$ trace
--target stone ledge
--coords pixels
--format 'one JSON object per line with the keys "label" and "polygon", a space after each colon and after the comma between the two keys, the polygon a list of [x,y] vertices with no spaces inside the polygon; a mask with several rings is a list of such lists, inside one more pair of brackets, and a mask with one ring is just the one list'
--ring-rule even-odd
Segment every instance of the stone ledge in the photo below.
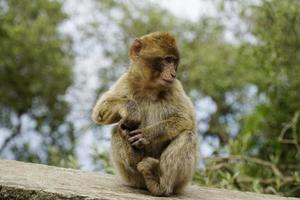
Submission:
{"label": "stone ledge", "polygon": [[300,200],[297,198],[288,198],[269,195],[264,195],[246,192],[242,192],[202,187],[193,185],[188,187],[183,194],[169,197],[153,197],[146,191],[131,188],[125,185],[115,176],[90,172],[86,172],[78,170],[61,168],[43,165],[7,160],[0,160],[0,199],[16,199],[20,200],[35,199],[49,200],[60,199],[98,199],[102,200],[123,199],[139,200],[168,199],[186,199],[209,200]]}

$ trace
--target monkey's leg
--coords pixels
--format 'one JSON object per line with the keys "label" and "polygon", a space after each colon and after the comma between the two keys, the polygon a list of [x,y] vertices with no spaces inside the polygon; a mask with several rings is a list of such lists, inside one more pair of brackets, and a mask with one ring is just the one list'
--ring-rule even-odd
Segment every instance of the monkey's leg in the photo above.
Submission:
{"label": "monkey's leg", "polygon": [[117,128],[115,127],[113,130],[112,134],[111,145],[111,155],[114,166],[117,170],[118,173],[125,182],[131,186],[139,188],[146,188],[146,187],[143,176],[137,171],[137,163],[139,163],[143,158],[143,153],[142,151],[134,150],[130,145],[126,138],[119,133]]}
{"label": "monkey's leg", "polygon": [[197,138],[195,134],[191,132],[185,132],[180,134],[179,134],[177,138],[172,141],[162,154],[159,160],[152,158],[148,157],[143,159],[138,165],[138,169],[144,176],[146,185],[148,189],[153,195],[160,196],[167,196],[173,193],[177,193],[181,191],[187,184],[192,178],[196,167],[197,153]]}

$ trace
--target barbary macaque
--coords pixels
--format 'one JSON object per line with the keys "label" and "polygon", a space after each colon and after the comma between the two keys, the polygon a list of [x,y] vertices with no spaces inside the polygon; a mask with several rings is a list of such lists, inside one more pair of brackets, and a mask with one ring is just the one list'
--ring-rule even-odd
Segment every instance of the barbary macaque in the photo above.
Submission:
{"label": "barbary macaque", "polygon": [[107,124],[118,123],[113,129],[111,143],[111,153],[113,163],[121,177],[131,186],[139,188],[147,188],[154,196],[167,196],[175,193],[179,193],[188,183],[191,180],[196,168],[197,158],[197,138],[195,112],[191,101],[184,91],[180,82],[176,77],[177,68],[179,63],[179,54],[174,36],[167,32],[155,32],[146,35],[134,40],[130,48],[129,53],[131,63],[128,69],[111,88],[100,97],[95,106],[92,113],[92,119],[99,124]]}

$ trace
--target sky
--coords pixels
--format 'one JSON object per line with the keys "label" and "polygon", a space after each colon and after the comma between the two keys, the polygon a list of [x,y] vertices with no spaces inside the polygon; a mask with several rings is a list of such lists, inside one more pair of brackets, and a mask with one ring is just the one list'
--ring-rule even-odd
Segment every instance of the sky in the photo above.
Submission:
{"label": "sky", "polygon": [[204,16],[213,16],[217,14],[216,8],[212,0],[164,0],[158,1],[160,0],[151,0],[154,2],[159,4],[170,11],[175,15],[179,17],[181,17],[194,21],[196,21],[199,17]]}

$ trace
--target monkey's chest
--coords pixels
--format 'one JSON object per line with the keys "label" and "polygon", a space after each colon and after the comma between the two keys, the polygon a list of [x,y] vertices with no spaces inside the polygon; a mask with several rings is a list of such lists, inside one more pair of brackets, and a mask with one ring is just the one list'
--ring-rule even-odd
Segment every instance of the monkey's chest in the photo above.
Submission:
{"label": "monkey's chest", "polygon": [[141,114],[141,127],[145,127],[151,125],[152,125],[161,121],[167,119],[168,115],[168,108],[162,103],[161,103],[142,102],[141,102],[139,106]]}
{"label": "monkey's chest", "polygon": [[[159,103],[141,102],[139,106],[141,114],[141,123],[140,127],[143,128],[152,125],[154,125],[164,120],[165,120],[169,117],[171,113],[170,111],[171,109],[162,103]],[[161,154],[169,142],[167,141],[168,142],[160,143],[162,142],[156,143],[148,144],[145,150],[146,155],[149,156],[158,158]],[[155,135],[158,134],[167,134],[165,133],[150,133]]]}

